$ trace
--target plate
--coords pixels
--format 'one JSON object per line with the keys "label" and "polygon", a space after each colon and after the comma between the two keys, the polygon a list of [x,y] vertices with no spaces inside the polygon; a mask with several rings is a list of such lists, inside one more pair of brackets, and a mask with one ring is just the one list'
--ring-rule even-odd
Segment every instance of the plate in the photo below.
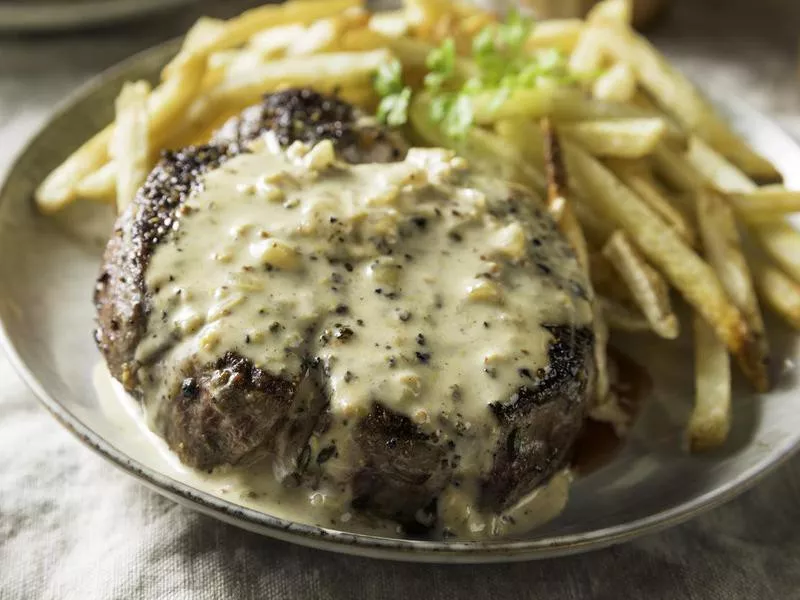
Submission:
{"label": "plate", "polygon": [[198,0],[0,0],[0,31],[46,31],[85,28],[142,16],[174,8],[191,3]]}
{"label": "plate", "polygon": [[[153,78],[178,46],[175,41],[140,54],[92,81],[66,102],[36,135],[9,170],[0,197],[0,333],[11,360],[41,401],[63,425],[105,458],[160,493],[200,511],[249,530],[314,547],[375,557],[434,562],[495,562],[561,555],[606,546],[674,525],[734,497],[788,457],[800,441],[800,395],[792,361],[800,359],[798,339],[779,324],[771,323],[771,338],[776,356],[781,357],[778,385],[772,393],[758,397],[737,384],[733,428],[727,445],[711,455],[688,456],[683,445],[683,429],[692,404],[691,340],[683,338],[674,344],[658,344],[658,355],[647,336],[616,340],[636,356],[653,358],[647,363],[655,385],[628,440],[612,461],[574,483],[568,507],[559,518],[521,538],[475,542],[405,540],[326,529],[286,521],[201,491],[179,476],[141,441],[142,433],[105,409],[91,378],[100,358],[91,336],[94,315],[90,296],[112,216],[90,205],[76,205],[54,218],[38,216],[31,199],[36,184],[77,145],[110,120],[112,100],[125,79]],[[755,147],[774,160],[785,174],[789,186],[800,187],[800,172],[790,166],[800,164],[800,148],[771,121],[727,97],[720,106]]]}

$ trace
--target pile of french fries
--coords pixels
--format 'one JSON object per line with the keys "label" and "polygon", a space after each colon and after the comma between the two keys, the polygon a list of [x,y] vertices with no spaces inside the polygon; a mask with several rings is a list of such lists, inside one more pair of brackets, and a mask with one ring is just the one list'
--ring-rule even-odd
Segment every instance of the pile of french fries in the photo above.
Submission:
{"label": "pile of french fries", "polygon": [[760,305],[767,305],[794,328],[800,328],[800,235],[785,221],[788,214],[800,211],[800,193],[783,188],[776,169],[736,134],[700,93],[631,27],[631,6],[627,0],[604,0],[585,19],[542,21],[532,29],[524,48],[532,54],[551,47],[565,54],[578,83],[513,90],[498,103],[496,95],[478,92],[470,96],[475,123],[463,137],[452,138],[430,116],[429,98],[422,85],[428,53],[449,38],[460,53],[455,70],[466,79],[475,70],[468,53],[475,34],[498,19],[497,15],[449,0],[407,0],[401,10],[370,14],[359,0],[291,0],[283,4],[255,8],[229,20],[201,19],[188,33],[180,51],[163,70],[158,86],[136,81],[125,86],[116,104],[116,120],[81,146],[40,185],[35,198],[41,211],[50,214],[79,199],[116,203],[120,211],[130,201],[163,150],[207,141],[213,130],[265,93],[293,86],[307,86],[339,96],[371,112],[380,101],[373,88],[374,74],[386,61],[399,60],[414,91],[405,132],[415,143],[451,147],[476,166],[527,186],[545,202],[592,279],[595,296],[598,377],[594,416],[619,421],[620,411],[609,388],[605,347],[609,330],[646,331],[670,341],[679,336],[681,324],[672,306],[671,290],[677,291],[693,310],[697,401],[687,429],[691,450],[710,449],[724,443],[731,423],[731,355],[758,392],[769,390],[769,352]]}

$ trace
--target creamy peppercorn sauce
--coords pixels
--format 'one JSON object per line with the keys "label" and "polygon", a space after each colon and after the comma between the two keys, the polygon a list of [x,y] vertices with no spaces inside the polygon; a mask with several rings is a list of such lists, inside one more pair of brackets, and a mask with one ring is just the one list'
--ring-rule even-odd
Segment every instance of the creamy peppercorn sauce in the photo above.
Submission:
{"label": "creamy peppercorn sauce", "polygon": [[[270,373],[297,380],[310,357],[324,361],[331,424],[325,433],[312,436],[311,446],[320,449],[335,443],[336,453],[327,458],[326,469],[333,479],[349,470],[348,431],[376,402],[410,419],[428,433],[434,433],[444,420],[457,428],[458,479],[474,482],[490,468],[499,430],[489,405],[510,402],[521,386],[533,384],[548,371],[549,324],[587,325],[592,317],[589,286],[574,257],[541,208],[506,184],[473,172],[464,160],[443,149],[412,149],[402,163],[350,165],[338,162],[329,140],[310,147],[297,142],[284,152],[268,134],[242,153],[204,176],[202,188],[187,199],[175,234],[155,249],[145,281],[152,295],[147,334],[137,351],[147,422],[159,432],[159,407],[171,399],[165,384],[187,359],[211,363],[223,352],[235,351]],[[440,500],[439,518],[453,531],[470,534],[482,529],[466,522],[477,517],[469,485],[447,490]],[[308,493],[309,507],[332,514],[346,512],[347,494],[335,486]],[[554,506],[565,503],[566,476],[560,473],[540,496]]]}

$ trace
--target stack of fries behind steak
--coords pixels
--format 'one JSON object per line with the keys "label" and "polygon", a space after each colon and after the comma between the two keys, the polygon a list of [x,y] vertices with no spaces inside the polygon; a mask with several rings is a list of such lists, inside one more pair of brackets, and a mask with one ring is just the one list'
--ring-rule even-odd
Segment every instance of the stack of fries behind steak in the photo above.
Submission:
{"label": "stack of fries behind steak", "polygon": [[670,289],[675,289],[692,308],[696,358],[696,406],[687,430],[693,451],[723,444],[731,424],[731,355],[758,392],[769,390],[769,352],[759,300],[795,327],[800,327],[800,235],[786,222],[786,215],[800,210],[800,193],[782,188],[778,171],[735,133],[692,84],[631,28],[631,6],[627,0],[604,0],[584,20],[566,19],[526,25],[519,16],[504,24],[495,14],[449,0],[408,0],[400,11],[370,14],[359,0],[294,0],[251,10],[227,21],[203,18],[189,32],[178,55],[166,66],[156,87],[140,81],[126,85],[117,102],[117,120],[86,142],[42,183],[35,196],[40,210],[50,214],[78,199],[115,202],[120,212],[129,203],[162,150],[206,141],[216,127],[267,92],[299,85],[338,95],[400,127],[417,143],[453,148],[474,164],[532,188],[548,206],[592,278],[595,296],[599,376],[594,417],[619,420],[619,411],[609,391],[605,352],[607,330],[649,331],[668,340],[678,337],[681,324],[671,306]]}

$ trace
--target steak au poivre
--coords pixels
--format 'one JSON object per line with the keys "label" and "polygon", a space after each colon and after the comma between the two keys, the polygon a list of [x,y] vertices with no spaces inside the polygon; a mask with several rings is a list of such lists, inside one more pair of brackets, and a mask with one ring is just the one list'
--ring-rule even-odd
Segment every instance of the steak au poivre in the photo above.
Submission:
{"label": "steak au poivre", "polygon": [[525,190],[499,180],[441,149],[409,149],[405,141],[339,100],[304,89],[275,93],[224,126],[209,144],[166,154],[114,228],[95,293],[99,327],[95,336],[112,374],[143,406],[148,423],[186,464],[203,470],[268,462],[281,484],[306,489],[356,513],[397,521],[408,535],[433,530],[469,535],[483,532],[485,520],[495,518],[564,469],[586,413],[593,371],[590,285],[550,217]]}

